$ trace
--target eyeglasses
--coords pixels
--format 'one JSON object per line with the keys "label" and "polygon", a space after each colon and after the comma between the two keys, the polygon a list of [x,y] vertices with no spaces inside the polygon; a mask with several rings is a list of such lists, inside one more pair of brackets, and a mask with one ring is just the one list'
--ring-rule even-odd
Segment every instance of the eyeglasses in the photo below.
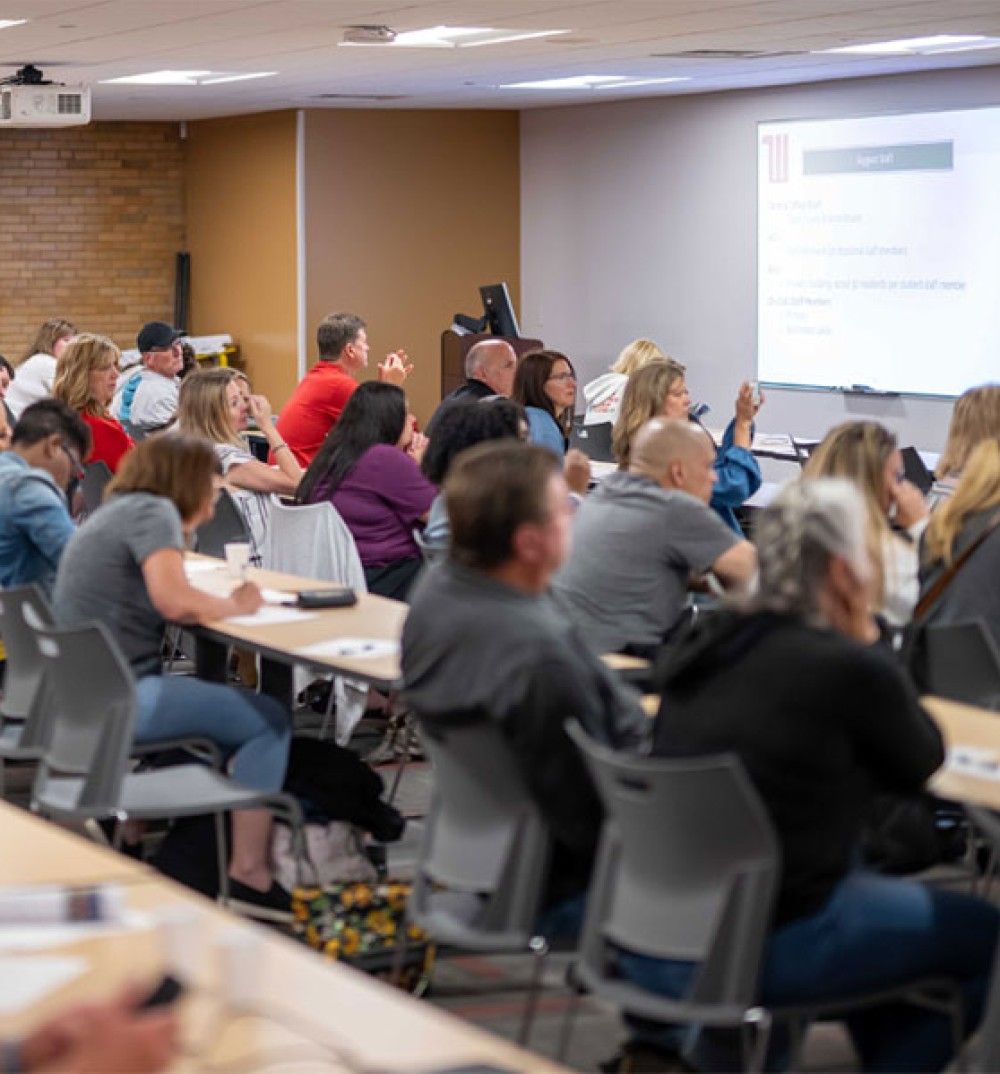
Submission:
{"label": "eyeglasses", "polygon": [[547,378],[547,381],[559,381],[564,382],[576,380],[576,375],[572,371],[563,373],[552,375]]}
{"label": "eyeglasses", "polygon": [[78,482],[84,478],[85,474],[82,463],[76,455],[70,450],[66,444],[61,442],[60,447],[70,461],[71,467],[71,478]]}

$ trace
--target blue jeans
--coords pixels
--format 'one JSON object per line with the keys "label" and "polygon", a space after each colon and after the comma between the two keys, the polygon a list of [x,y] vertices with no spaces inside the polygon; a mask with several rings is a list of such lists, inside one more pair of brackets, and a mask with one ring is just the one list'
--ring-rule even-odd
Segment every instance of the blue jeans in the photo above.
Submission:
{"label": "blue jeans", "polygon": [[[916,883],[857,871],[843,879],[821,911],[775,929],[764,950],[759,999],[767,1006],[808,1002],[887,988],[928,976],[951,979],[962,989],[966,1036],[972,1033],[980,1021],[992,971],[1000,915],[995,907],[972,896],[935,889]],[[847,1023],[865,1071],[933,1071],[942,1069],[953,1055],[948,1018],[910,1005],[893,1003],[851,1015]],[[618,966],[623,975],[645,988],[671,996],[683,995],[696,967],[690,962],[665,961],[622,951]],[[730,1069],[734,1051],[716,1047],[720,1035],[704,1033],[691,1049],[691,1058],[703,1069]],[[640,1035],[655,1042],[677,1045],[681,1039],[676,1030],[661,1026],[659,1032],[640,1031]],[[783,1056],[779,1035],[768,1059],[769,1069],[780,1068]]]}
{"label": "blue jeans", "polygon": [[151,675],[137,681],[138,708],[134,740],[144,744],[174,738],[197,736],[213,740],[232,763],[232,777],[247,788],[268,792],[280,790],[285,779],[291,736],[291,717],[274,698],[234,687],[186,677]]}

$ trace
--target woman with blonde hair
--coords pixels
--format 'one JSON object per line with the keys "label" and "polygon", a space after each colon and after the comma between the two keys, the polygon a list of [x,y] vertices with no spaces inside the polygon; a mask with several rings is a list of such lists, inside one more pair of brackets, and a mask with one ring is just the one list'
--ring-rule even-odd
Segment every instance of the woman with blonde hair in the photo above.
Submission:
{"label": "woman with blonde hair", "polygon": [[936,508],[925,531],[921,548],[920,584],[922,597],[928,593],[947,570],[969,549],[976,546],[920,621],[943,625],[982,619],[1000,647],[1000,588],[996,583],[1000,567],[1000,481],[1000,441],[994,436],[979,441],[965,461],[962,474],[950,497]]}
{"label": "woman with blonde hair", "polygon": [[935,469],[936,480],[929,497],[932,507],[948,498],[954,491],[973,449],[983,440],[1000,436],[1000,385],[991,383],[971,388],[962,394],[955,403],[952,413],[946,445]]}
{"label": "woman with blonde hair", "polygon": [[[685,380],[686,368],[674,359],[653,359],[628,378],[618,418],[613,429],[612,448],[621,470],[628,470],[632,440],[638,430],[653,416],[697,421],[689,415],[691,399]],[[761,476],[759,465],[751,451],[753,419],[760,404],[753,401],[748,384],[743,384],[737,399],[735,416],[726,429],[721,444],[717,445],[709,432],[703,429],[716,454],[715,476],[710,505],[732,531],[744,536],[734,511],[760,488]]]}
{"label": "woman with blonde hair", "polygon": [[[259,566],[270,512],[269,494],[294,495],[303,475],[302,469],[274,426],[270,403],[263,395],[250,395],[248,403],[233,372],[225,368],[193,372],[182,381],[179,394],[177,425],[178,430],[189,435],[203,438],[211,443],[226,480],[246,521],[251,541],[251,560]],[[251,414],[267,441],[277,464],[273,467],[253,458],[241,437]]]}
{"label": "woman with blonde hair", "polygon": [[667,358],[656,343],[648,339],[641,338],[632,341],[620,353],[608,372],[601,375],[584,386],[583,394],[587,404],[584,425],[609,423],[613,425],[617,421],[624,391],[629,377],[650,362]]}
{"label": "woman with blonde hair", "polygon": [[57,318],[47,321],[41,325],[31,346],[18,364],[5,401],[15,420],[27,406],[51,395],[58,359],[69,342],[76,334],[76,327],[68,320]]}
{"label": "woman with blonde hair", "polygon": [[103,462],[112,473],[116,472],[123,456],[134,447],[134,442],[121,424],[108,412],[118,381],[120,353],[118,347],[107,337],[85,333],[75,337],[60,354],[52,395],[78,412],[91,431],[93,446],[86,462]]}
{"label": "woman with blonde hair", "polygon": [[909,621],[918,596],[917,568],[918,564],[917,544],[928,515],[927,504],[919,490],[905,479],[902,460],[895,435],[877,422],[857,421],[842,424],[830,430],[813,453],[804,470],[805,478],[840,477],[850,480],[863,495],[866,515],[866,546],[874,569],[873,610],[892,626],[901,626]]}

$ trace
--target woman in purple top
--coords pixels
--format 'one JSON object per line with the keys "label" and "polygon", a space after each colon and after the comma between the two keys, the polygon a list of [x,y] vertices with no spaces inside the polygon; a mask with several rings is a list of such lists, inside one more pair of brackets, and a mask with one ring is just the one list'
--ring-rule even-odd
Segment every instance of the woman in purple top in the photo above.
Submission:
{"label": "woman in purple top", "polygon": [[330,501],[343,518],[354,537],[370,591],[404,601],[421,564],[421,553],[413,537],[413,528],[424,523],[438,489],[421,474],[419,464],[427,439],[414,431],[414,419],[401,388],[382,382],[365,382],[356,389],[301,481],[296,498],[302,504]]}

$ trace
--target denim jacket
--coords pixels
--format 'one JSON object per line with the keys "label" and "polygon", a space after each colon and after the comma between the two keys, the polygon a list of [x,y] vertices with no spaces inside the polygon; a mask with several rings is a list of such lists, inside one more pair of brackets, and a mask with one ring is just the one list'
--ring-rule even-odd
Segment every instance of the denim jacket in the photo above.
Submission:
{"label": "denim jacket", "polygon": [[751,450],[733,445],[734,421],[730,421],[718,450],[714,466],[717,476],[711,499],[711,506],[730,529],[742,536],[742,531],[736,518],[735,509],[740,506],[759,489],[762,479],[759,465]]}
{"label": "denim jacket", "polygon": [[65,497],[49,473],[31,466],[13,450],[0,454],[0,585],[4,587],[38,582],[47,593],[51,590],[60,558],[75,528],[68,510]]}

